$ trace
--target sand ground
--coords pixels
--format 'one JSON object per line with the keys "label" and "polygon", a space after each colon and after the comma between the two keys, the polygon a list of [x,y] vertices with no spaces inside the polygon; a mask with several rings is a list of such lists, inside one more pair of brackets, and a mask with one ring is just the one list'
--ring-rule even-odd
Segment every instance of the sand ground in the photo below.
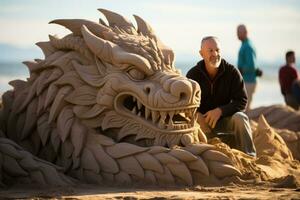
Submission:
{"label": "sand ground", "polygon": [[262,185],[242,186],[233,185],[224,187],[201,187],[201,186],[185,188],[171,187],[157,188],[159,187],[148,187],[140,188],[132,187],[124,188],[89,185],[79,185],[75,187],[35,188],[29,186],[20,186],[0,190],[0,199],[83,199],[87,200],[100,199],[273,199],[300,199],[300,188],[279,188],[266,186]]}

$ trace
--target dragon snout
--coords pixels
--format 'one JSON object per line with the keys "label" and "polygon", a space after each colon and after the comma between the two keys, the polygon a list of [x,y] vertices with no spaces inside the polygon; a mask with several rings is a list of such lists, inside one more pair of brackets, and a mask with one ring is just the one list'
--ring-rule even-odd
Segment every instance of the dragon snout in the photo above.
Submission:
{"label": "dragon snout", "polygon": [[198,102],[200,97],[200,89],[199,85],[195,82],[187,79],[183,80],[182,79],[180,80],[174,81],[170,86],[170,92],[173,96],[178,97],[180,101],[185,101],[193,103]]}

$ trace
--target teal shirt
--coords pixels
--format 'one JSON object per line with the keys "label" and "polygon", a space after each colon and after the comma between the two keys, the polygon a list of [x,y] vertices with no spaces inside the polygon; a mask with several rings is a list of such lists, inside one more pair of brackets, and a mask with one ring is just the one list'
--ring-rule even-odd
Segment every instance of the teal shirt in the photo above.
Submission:
{"label": "teal shirt", "polygon": [[247,39],[243,41],[239,51],[238,58],[238,69],[239,67],[242,71],[243,78],[246,83],[256,83],[256,76],[255,71],[256,67],[256,54],[255,49],[252,43],[249,39]]}

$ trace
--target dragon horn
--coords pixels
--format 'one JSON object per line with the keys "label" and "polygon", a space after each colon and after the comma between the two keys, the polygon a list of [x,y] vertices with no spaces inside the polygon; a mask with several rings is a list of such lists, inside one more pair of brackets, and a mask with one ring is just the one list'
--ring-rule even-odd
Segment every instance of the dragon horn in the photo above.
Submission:
{"label": "dragon horn", "polygon": [[61,25],[65,27],[71,31],[75,35],[80,36],[82,35],[81,31],[81,27],[84,25],[95,35],[99,37],[104,38],[104,32],[108,32],[111,31],[108,27],[104,27],[106,26],[90,21],[81,19],[58,19],[49,22],[51,25],[52,23]]}
{"label": "dragon horn", "polygon": [[136,15],[133,15],[137,23],[138,27],[138,32],[143,34],[143,35],[147,36],[151,38],[155,38],[156,40],[156,36],[154,32],[154,31],[151,26],[147,23],[140,17]]}
{"label": "dragon horn", "polygon": [[105,40],[96,36],[92,33],[90,32],[86,26],[83,26],[81,30],[82,32],[83,37],[87,44],[87,45],[91,51],[101,59],[102,59],[107,62],[115,64],[129,64],[134,66],[138,68],[142,71],[146,73],[147,75],[151,75],[153,72],[151,68],[151,66],[148,60],[136,54],[126,52],[119,46],[107,40]]}
{"label": "dragon horn", "polygon": [[158,46],[161,50],[164,57],[164,62],[167,64],[173,65],[175,55],[172,49],[164,44],[163,43],[156,35],[154,31],[151,26],[140,17],[136,15],[134,15],[134,17],[137,23],[138,27],[138,32],[149,37],[154,39],[157,43]]}
{"label": "dragon horn", "polygon": [[112,27],[117,26],[117,27],[122,29],[129,33],[136,33],[135,27],[134,26],[129,20],[122,16],[118,14],[108,10],[104,9],[98,9],[106,18],[108,22],[110,27]]}

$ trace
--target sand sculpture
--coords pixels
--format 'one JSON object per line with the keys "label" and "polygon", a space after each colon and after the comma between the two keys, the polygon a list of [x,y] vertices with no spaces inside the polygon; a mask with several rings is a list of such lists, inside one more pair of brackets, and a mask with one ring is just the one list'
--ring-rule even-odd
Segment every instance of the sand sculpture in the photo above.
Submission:
{"label": "sand sculpture", "polygon": [[[16,80],[9,83],[15,88],[3,94],[3,108],[1,112],[2,129],[1,148],[2,169],[6,180],[10,176],[21,180],[41,182],[45,184],[58,184],[66,183],[59,172],[56,178],[62,181],[51,181],[45,174],[39,161],[43,159],[59,166],[63,172],[82,181],[95,183],[110,182],[116,183],[149,182],[156,184],[170,184],[181,183],[189,185],[198,183],[196,177],[225,177],[239,174],[238,170],[232,166],[230,159],[224,154],[216,150],[213,145],[199,143],[204,138],[194,116],[200,101],[200,90],[197,84],[181,75],[174,67],[174,53],[161,42],[147,23],[139,17],[135,16],[138,26],[137,30],[126,18],[107,10],[99,9],[107,18],[109,25],[79,19],[55,20],[50,23],[61,24],[73,32],[61,39],[50,35],[50,41],[37,43],[45,55],[45,59],[25,62],[31,74],[27,81]],[[38,159],[28,154],[25,150],[40,158]]]}
{"label": "sand sculpture", "polygon": [[[13,183],[37,183],[43,185],[64,185],[73,184],[77,182],[104,184],[116,184],[191,185],[209,183],[220,183],[228,178],[240,177],[234,180],[257,178],[258,173],[263,181],[273,177],[267,170],[261,169],[254,159],[218,141],[208,145],[206,139],[197,122],[195,112],[200,102],[200,87],[194,82],[184,77],[174,66],[174,52],[162,43],[148,24],[138,16],[134,16],[138,26],[137,29],[125,18],[116,13],[103,9],[99,9],[107,19],[108,25],[102,19],[99,23],[78,19],[55,20],[51,22],[65,27],[73,33],[61,38],[50,36],[50,41],[37,43],[45,55],[45,59],[38,59],[24,63],[30,71],[30,76],[27,81],[15,80],[10,82],[14,89],[5,93],[2,97],[3,103],[0,114],[0,185],[7,185]],[[285,151],[277,154],[293,160],[289,149],[275,148],[270,144],[274,151],[272,155],[262,150],[260,154],[272,157],[278,151]],[[260,128],[265,131],[268,126],[262,117]],[[277,141],[278,137],[271,137],[270,142]]]}
{"label": "sand sculpture", "polygon": [[292,131],[299,132],[300,130],[300,115],[299,111],[296,111],[292,108],[287,106],[279,105],[274,105],[272,106],[265,106],[257,108],[252,110],[247,113],[249,117],[250,118],[254,120],[258,119],[260,115],[264,115],[264,116],[268,121],[272,127],[280,129],[288,129]]}

